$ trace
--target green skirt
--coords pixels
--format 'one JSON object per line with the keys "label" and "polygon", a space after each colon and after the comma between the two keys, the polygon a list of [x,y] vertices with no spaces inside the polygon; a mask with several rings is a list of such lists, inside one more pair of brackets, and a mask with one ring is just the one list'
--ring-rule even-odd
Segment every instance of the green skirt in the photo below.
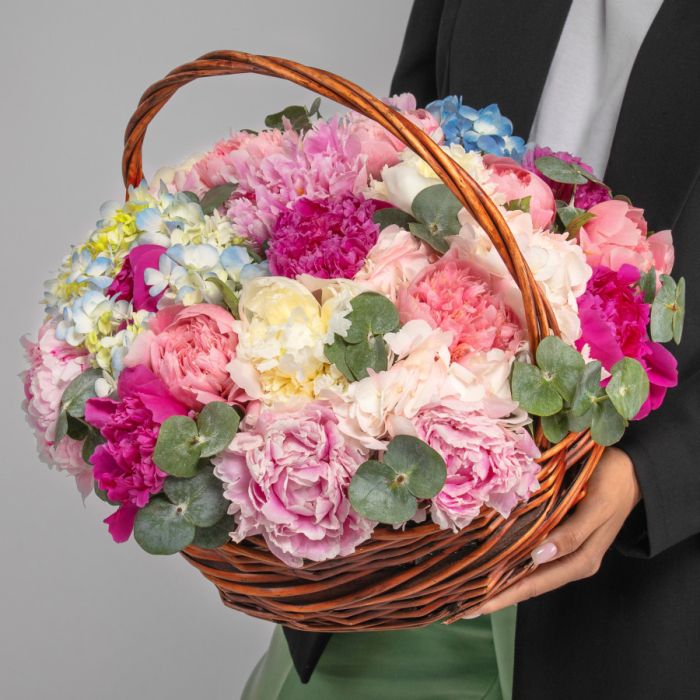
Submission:
{"label": "green skirt", "polygon": [[253,671],[240,700],[374,700],[510,700],[512,691],[513,657],[516,611],[514,607],[492,615],[447,625],[439,623],[421,629],[379,632],[345,633],[332,636],[308,684],[301,684],[294,668],[281,627],[275,628],[270,646]]}

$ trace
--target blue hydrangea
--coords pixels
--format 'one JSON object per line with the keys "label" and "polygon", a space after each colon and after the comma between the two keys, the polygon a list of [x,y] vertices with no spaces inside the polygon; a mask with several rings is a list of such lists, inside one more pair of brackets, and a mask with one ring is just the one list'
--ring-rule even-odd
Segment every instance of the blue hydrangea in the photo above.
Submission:
{"label": "blue hydrangea", "polygon": [[459,144],[467,151],[478,151],[499,156],[506,156],[520,162],[524,154],[525,144],[524,139],[513,135],[513,126],[511,121],[502,115],[497,105],[493,104],[479,110],[462,104],[462,98],[458,96],[449,96],[443,99],[431,102],[426,108],[439,122],[448,145]]}

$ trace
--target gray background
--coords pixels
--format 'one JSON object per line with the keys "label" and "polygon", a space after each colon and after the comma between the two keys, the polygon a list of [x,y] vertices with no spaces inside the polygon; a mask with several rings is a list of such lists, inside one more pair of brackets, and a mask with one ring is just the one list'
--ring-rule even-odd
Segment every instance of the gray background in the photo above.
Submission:
{"label": "gray background", "polygon": [[[161,558],[145,555],[136,544],[114,545],[101,521],[111,510],[92,496],[83,508],[73,480],[47,469],[35,455],[34,439],[19,408],[22,394],[17,374],[24,368],[18,337],[35,331],[41,320],[42,284],[73,242],[82,241],[94,224],[102,201],[122,197],[120,166],[122,132],[142,90],[173,67],[212,49],[231,48],[288,57],[340,73],[380,95],[387,93],[410,7],[410,0],[200,2],[14,0],[3,4],[0,37],[2,161],[0,167],[2,346],[2,466],[0,470],[0,696],[3,700],[148,698],[152,700],[190,698],[235,700],[269,639],[272,626],[223,608],[213,587],[178,557]],[[240,76],[202,80],[181,90],[153,123],[144,148],[146,174],[206,148],[233,128],[256,127],[264,116],[289,104],[312,99],[297,87],[267,78]]]}

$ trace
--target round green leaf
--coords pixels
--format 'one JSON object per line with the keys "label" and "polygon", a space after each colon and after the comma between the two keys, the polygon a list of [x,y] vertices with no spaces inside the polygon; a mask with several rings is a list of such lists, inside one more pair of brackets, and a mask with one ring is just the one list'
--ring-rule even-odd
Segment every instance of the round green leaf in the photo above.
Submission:
{"label": "round green leaf", "polygon": [[632,358],[623,358],[611,368],[612,376],[605,389],[607,395],[616,410],[624,418],[631,421],[638,412],[649,394],[649,379],[642,365],[636,360]]}
{"label": "round green leaf", "polygon": [[192,543],[195,535],[195,526],[186,519],[181,509],[161,498],[157,497],[152,499],[146,506],[137,512],[134,525],[134,537],[138,544],[148,553],[164,555],[177,553]]}
{"label": "round green leaf", "polygon": [[521,362],[514,362],[511,377],[511,387],[514,400],[518,402],[522,408],[531,414],[541,416],[552,415],[559,412],[563,406],[563,399],[551,382],[546,379],[542,371],[537,367]]}
{"label": "round green leaf", "polygon": [[200,456],[199,434],[195,422],[186,416],[171,416],[161,425],[153,456],[153,460],[158,467],[167,473],[174,476],[185,477],[194,476]]}
{"label": "round green leaf", "polygon": [[585,365],[585,361],[580,353],[556,336],[547,336],[538,345],[536,356],[537,365],[542,371],[545,378],[549,377],[554,387],[567,402],[572,401],[578,383]]}
{"label": "round green leaf", "polygon": [[567,423],[569,432],[578,433],[583,431],[590,427],[593,415],[591,409],[589,411],[579,416],[575,415],[570,411],[566,412]]}
{"label": "round green leaf", "polygon": [[652,304],[656,294],[656,271],[654,267],[651,267],[649,271],[641,275],[639,283],[639,287],[643,294],[645,303]]}
{"label": "round green leaf", "polygon": [[373,220],[382,230],[390,225],[396,225],[404,230],[408,230],[409,223],[416,221],[410,214],[400,209],[392,207],[388,207],[374,211]]}
{"label": "round green leaf", "polygon": [[65,409],[59,413],[55,430],[54,441],[55,445],[56,444],[60,443],[63,438],[68,434],[68,414]]}
{"label": "round green leaf", "polygon": [[564,439],[569,434],[569,427],[566,412],[560,412],[551,416],[545,416],[541,418],[542,427],[546,438],[553,444],[557,443]]}
{"label": "round green leaf", "polygon": [[609,400],[604,400],[594,405],[592,412],[591,435],[592,439],[597,443],[603,446],[609,446],[619,441],[624,433],[626,423],[624,419],[617,411]]}
{"label": "round green leaf", "polygon": [[342,337],[336,334],[333,343],[324,346],[324,352],[327,360],[331,363],[350,381],[355,381],[355,377],[348,366],[346,359],[346,351],[349,346]]}
{"label": "round green leaf", "polygon": [[352,507],[361,515],[369,519],[388,524],[399,524],[407,521],[415,514],[417,507],[416,498],[410,493],[404,480],[397,479],[398,475],[389,465],[373,460],[362,463],[353,477],[349,487],[349,497]]}
{"label": "round green leaf", "polygon": [[463,206],[462,204],[446,185],[440,183],[423,189],[417,194],[412,203],[412,211],[418,221],[427,225],[433,234],[443,237],[447,235],[454,235],[458,233],[461,227],[458,219],[458,215]]}
{"label": "round green leaf", "polygon": [[592,410],[596,403],[598,398],[603,395],[603,391],[600,386],[601,378],[601,363],[598,361],[593,361],[586,364],[583,370],[578,384],[576,388],[571,406],[571,414],[575,417],[580,417]]}
{"label": "round green leaf", "polygon": [[236,410],[226,403],[217,401],[206,404],[197,418],[197,424],[201,451],[199,456],[204,458],[213,456],[225,449],[232,441],[238,429],[240,417]]}
{"label": "round green leaf", "polygon": [[399,316],[396,307],[386,296],[373,292],[365,292],[355,297],[351,302],[352,311],[348,315],[351,325],[345,338],[346,343],[353,344],[365,341],[372,335],[380,335],[397,330],[399,323]]}
{"label": "round green leaf", "polygon": [[79,418],[83,417],[87,400],[96,396],[95,387],[96,380],[102,377],[103,373],[101,369],[94,368],[86,370],[76,377],[66,388],[63,393],[61,401],[61,406],[69,415]]}
{"label": "round green leaf", "polygon": [[680,278],[676,287],[676,292],[675,311],[673,315],[672,324],[673,338],[675,343],[678,344],[681,342],[685,315],[685,308],[686,286],[684,278]]}
{"label": "round green leaf", "polygon": [[90,427],[87,435],[81,449],[81,456],[86,463],[90,463],[90,460],[97,446],[105,441],[97,429]]}
{"label": "round green leaf", "polygon": [[543,175],[556,182],[571,184],[585,184],[588,179],[570,164],[554,156],[543,156],[535,160],[535,166]]}
{"label": "round green leaf", "polygon": [[408,227],[411,234],[425,242],[438,253],[442,254],[446,253],[449,248],[449,244],[446,239],[437,233],[435,228],[432,228],[425,224],[418,222],[411,222]]}
{"label": "round green leaf", "polygon": [[214,187],[207,192],[201,199],[201,206],[202,210],[205,215],[210,215],[227,201],[237,186],[235,183],[225,183]]}
{"label": "round green leaf", "polygon": [[212,549],[225,545],[230,539],[230,533],[235,530],[235,521],[233,517],[227,515],[211,527],[203,528],[197,527],[192,544],[203,549]]}
{"label": "round green leaf", "polygon": [[653,341],[660,342],[665,342],[670,341],[673,337],[673,320],[676,307],[677,286],[675,281],[669,275],[660,275],[660,279],[662,283],[661,289],[657,293],[652,304],[650,323],[650,334]]}
{"label": "round green leaf", "polygon": [[426,499],[435,497],[444,485],[447,473],[445,461],[439,453],[417,437],[401,435],[394,438],[390,443],[384,456],[384,463],[388,465],[398,474],[403,476],[409,491],[417,498]]}
{"label": "round green leaf", "polygon": [[378,372],[386,370],[388,366],[388,359],[386,345],[383,339],[377,336],[372,336],[366,341],[347,346],[345,357],[348,366],[355,380],[360,380],[368,376],[367,368],[370,368]]}
{"label": "round green leaf", "polygon": [[530,213],[531,201],[531,194],[521,198],[517,198],[509,201],[504,204],[505,208],[509,211],[514,211],[518,210],[526,213]]}
{"label": "round green leaf", "polygon": [[210,527],[220,520],[227,510],[229,503],[223,496],[223,483],[213,475],[212,469],[204,467],[193,478],[182,478],[170,477],[164,482],[163,490],[173,505],[179,506],[182,510],[183,517],[194,525],[200,527]]}

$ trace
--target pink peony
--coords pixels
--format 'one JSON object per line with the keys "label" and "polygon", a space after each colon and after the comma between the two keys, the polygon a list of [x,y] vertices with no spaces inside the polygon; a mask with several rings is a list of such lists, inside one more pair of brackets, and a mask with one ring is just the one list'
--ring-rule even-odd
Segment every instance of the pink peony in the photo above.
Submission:
{"label": "pink peony", "polygon": [[[567,152],[554,152],[550,148],[537,146],[533,149],[527,150],[523,158],[523,167],[538,175],[552,190],[554,198],[569,203],[574,192],[574,186],[570,184],[554,182],[541,173],[534,163],[536,159],[546,156],[554,156],[567,163],[574,163],[580,166],[589,173],[593,173],[592,168],[577,157]],[[605,186],[588,180],[585,184],[577,185],[574,197],[574,206],[586,210],[598,203],[609,200],[611,196],[609,189]]]}
{"label": "pink peony", "polygon": [[50,321],[43,324],[39,330],[37,343],[33,343],[26,338],[21,339],[30,367],[21,374],[24,386],[25,398],[23,405],[29,423],[35,431],[41,461],[67,473],[75,478],[80,492],[84,499],[92,489],[92,478],[91,467],[81,457],[81,443],[66,436],[58,445],[54,443],[55,433],[62,395],[67,386],[89,366],[89,358],[84,352],[56,338],[54,323]]}
{"label": "pink peony", "polygon": [[609,200],[592,206],[589,212],[595,216],[581,227],[578,238],[590,266],[604,266],[617,271],[622,265],[629,264],[645,272],[655,265],[658,273],[669,274],[673,265],[673,249],[670,231],[662,231],[647,238],[647,224],[643,216],[643,210],[632,206],[621,200]]}
{"label": "pink peony", "polygon": [[408,287],[401,290],[398,295],[398,307],[401,321],[405,323],[413,319],[423,319],[433,327],[453,333],[450,351],[453,361],[468,361],[470,355],[477,353],[486,353],[493,349],[501,350],[512,356],[521,342],[522,334],[515,315],[492,290],[481,274],[466,261],[453,255],[447,255],[421,272]]}
{"label": "pink peony", "polygon": [[225,497],[232,502],[228,512],[238,516],[237,530],[230,536],[237,542],[252,534],[262,534],[272,552],[290,567],[302,567],[303,560],[320,561],[352,553],[358,545],[369,537],[375,524],[352,511],[347,494],[350,479],[367,455],[360,447],[339,432],[336,416],[324,404],[312,402],[299,409],[283,413],[263,409],[253,428],[236,435],[228,450],[215,458],[215,474],[226,483]]}
{"label": "pink peony", "polygon": [[398,291],[410,283],[423,269],[437,258],[429,247],[410,233],[392,224],[381,231],[373,248],[368,252],[364,265],[357,273],[354,279],[370,289],[388,297],[392,302],[396,302]]}
{"label": "pink peony", "polygon": [[466,526],[477,516],[484,505],[494,508],[506,519],[515,506],[537,490],[539,466],[536,461],[540,454],[530,434],[524,426],[528,417],[522,413],[514,413],[518,406],[511,401],[488,399],[480,403],[471,404],[453,400],[427,406],[420,410],[413,421],[418,436],[442,455],[447,465],[447,479],[440,493],[432,500],[431,518],[444,529],[451,528],[456,531]]}
{"label": "pink peony", "polygon": [[299,199],[287,210],[282,213],[273,227],[266,253],[272,275],[294,278],[298,275],[306,273],[318,278],[352,278],[364,263],[367,253],[376,242],[379,228],[371,219],[376,207],[374,202],[351,195],[340,197],[330,197],[323,200]]}
{"label": "pink peony", "polygon": [[[399,155],[406,147],[403,142],[391,134],[383,127],[373,120],[356,112],[350,112],[348,116],[350,134],[360,142],[362,152],[368,156],[366,165],[368,174],[375,178],[379,178],[383,167],[395,165],[399,162]],[[433,136],[438,142],[442,142],[442,134],[438,122],[432,114],[424,109],[417,109],[415,97],[409,93],[404,93],[385,100],[390,105],[401,112],[410,121],[427,133]]]}
{"label": "pink peony", "polygon": [[225,366],[234,358],[238,339],[234,329],[235,320],[228,311],[214,304],[197,304],[188,307],[176,305],[165,307],[148,321],[148,329],[137,336],[125,359],[126,366],[144,365],[150,368],[168,387],[176,399],[191,409],[200,410],[204,404],[214,401],[225,401],[229,403],[238,403],[246,399],[244,392],[234,384]]}
{"label": "pink peony", "polygon": [[549,228],[554,219],[556,211],[555,199],[549,186],[536,174],[526,169],[510,158],[488,155],[483,158],[488,171],[490,181],[494,184],[498,192],[504,196],[506,202],[527,197],[531,197],[529,209],[534,227],[542,229]]}
{"label": "pink peony", "polygon": [[636,286],[641,273],[632,265],[622,265],[618,272],[602,266],[596,267],[584,293],[578,300],[582,333],[576,344],[578,349],[588,346],[591,358],[599,360],[606,370],[610,370],[613,365],[624,357],[630,357],[639,361],[646,370],[650,383],[649,397],[635,418],[639,420],[662,404],[667,388],[677,385],[677,363],[672,354],[660,344],[651,341],[647,334],[651,305],[644,303],[641,291]]}
{"label": "pink peony", "polygon": [[154,313],[157,309],[157,304],[164,292],[156,296],[151,296],[144,279],[146,269],[151,268],[158,269],[160,256],[166,253],[167,249],[161,245],[139,245],[131,249],[124,261],[121,269],[106,292],[109,296],[113,296],[118,300],[124,300],[132,302],[134,311],[145,310]]}
{"label": "pink peony", "polygon": [[91,458],[98,487],[106,491],[109,500],[119,504],[118,510],[104,521],[109,527],[109,531],[116,543],[126,541],[130,536],[137,511],[149,502],[150,496],[160,491],[167,475],[156,466],[152,459],[160,425],[171,415],[187,415],[187,409],[170,395],[161,381],[145,366],[123,369],[118,380],[119,401],[108,398],[93,398],[86,403],[85,420],[99,430],[105,442],[97,447]]}

